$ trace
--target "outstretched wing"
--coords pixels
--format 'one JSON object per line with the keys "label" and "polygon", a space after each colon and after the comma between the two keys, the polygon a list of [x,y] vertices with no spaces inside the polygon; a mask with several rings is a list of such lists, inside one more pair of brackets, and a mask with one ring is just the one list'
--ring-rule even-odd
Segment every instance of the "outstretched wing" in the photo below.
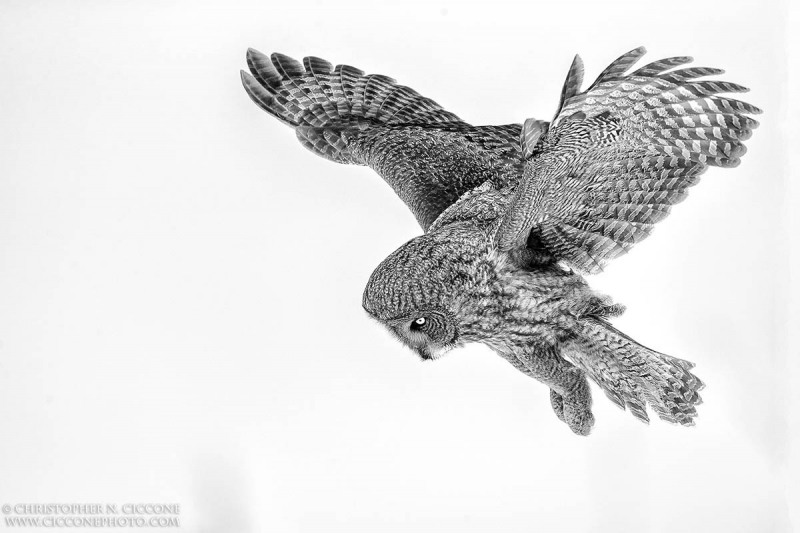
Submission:
{"label": "outstretched wing", "polygon": [[242,72],[242,82],[249,95],[258,106],[294,129],[301,143],[316,154],[336,162],[370,166],[384,178],[413,212],[423,229],[427,229],[439,214],[466,192],[490,179],[500,186],[519,180],[524,164],[519,144],[521,125],[471,126],[433,101],[385,76],[364,74],[361,70],[345,65],[332,66],[329,62],[315,57],[305,57],[302,64],[284,55],[275,53],[268,57],[252,49],[246,54],[250,73]]}
{"label": "outstretched wing", "polygon": [[698,67],[668,70],[691,61],[690,57],[675,57],[656,61],[628,74],[624,74],[646,51],[639,47],[614,61],[585,92],[579,93],[583,69],[577,56],[567,77],[559,110],[552,124],[528,120],[523,127],[522,142],[527,159],[524,174],[499,227],[495,240],[502,251],[525,246],[526,242],[538,242],[551,254],[581,271],[593,273],[649,235],[654,225],[668,214],[671,206],[684,198],[707,166],[734,167],[745,152],[744,142],[759,123],[746,115],[762,112],[757,107],[719,94],[747,91],[743,86],[721,81],[695,81],[700,77],[723,73],[718,69]]}

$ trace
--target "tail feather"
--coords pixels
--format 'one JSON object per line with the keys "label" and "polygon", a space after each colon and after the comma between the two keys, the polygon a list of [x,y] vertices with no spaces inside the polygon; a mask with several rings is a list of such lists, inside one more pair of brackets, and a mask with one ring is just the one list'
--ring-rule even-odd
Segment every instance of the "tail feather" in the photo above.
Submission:
{"label": "tail feather", "polygon": [[603,320],[587,318],[578,337],[565,347],[564,353],[603,389],[607,397],[620,407],[629,409],[636,418],[649,423],[646,407],[648,404],[661,419],[683,425],[693,425],[697,415],[696,406],[702,403],[699,392],[705,384],[690,371],[695,366],[690,362],[654,351],[638,343]]}

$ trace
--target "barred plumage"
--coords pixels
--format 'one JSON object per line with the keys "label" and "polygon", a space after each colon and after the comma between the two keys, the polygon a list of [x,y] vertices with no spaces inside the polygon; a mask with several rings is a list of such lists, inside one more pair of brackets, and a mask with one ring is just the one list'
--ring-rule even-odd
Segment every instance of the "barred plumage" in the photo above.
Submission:
{"label": "barred plumage", "polygon": [[617,330],[604,320],[592,318],[582,322],[580,335],[563,345],[563,353],[599,385],[609,399],[622,408],[628,408],[635,417],[644,422],[650,422],[645,407],[648,403],[661,419],[683,425],[692,425],[697,414],[695,406],[702,402],[699,392],[705,385],[690,371],[694,365],[687,361],[661,354],[643,346]]}
{"label": "barred plumage", "polygon": [[413,212],[425,230],[442,211],[465,193],[489,179],[500,185],[515,182],[521,172],[523,163],[519,141],[520,125],[471,126],[433,101],[383,75],[365,75],[363,71],[346,65],[331,66],[329,62],[313,57],[306,57],[302,64],[284,55],[275,53],[268,57],[250,48],[246,56],[250,73],[242,72],[242,82],[250,97],[258,106],[294,129],[301,144],[316,154],[338,163],[367,165],[376,170],[395,190]]}
{"label": "barred plumage", "polygon": [[268,57],[251,49],[246,56],[250,73],[241,73],[245,89],[258,106],[294,129],[303,146],[332,161],[370,166],[386,180],[409,207],[426,233],[404,244],[375,269],[364,292],[363,308],[423,359],[433,359],[452,348],[472,341],[486,344],[524,374],[548,384],[555,414],[577,434],[587,435],[594,424],[588,379],[597,383],[609,399],[646,423],[648,405],[662,420],[692,426],[703,384],[691,371],[694,364],[648,349],[614,328],[609,321],[625,308],[592,291],[578,272],[595,272],[648,236],[652,230],[687,193],[708,166],[736,167],[757,122],[747,115],[761,113],[757,107],[722,94],[745,92],[746,88],[730,82],[697,79],[723,73],[719,68],[684,67],[692,58],[681,56],[657,60],[628,73],[646,51],[639,47],[613,61],[584,92],[580,92],[585,68],[577,55],[569,69],[553,121],[527,119],[523,125],[473,126],[394,79],[312,57],[299,62],[278,53]]}
{"label": "barred plumage", "polygon": [[535,233],[544,246],[573,267],[586,272],[598,272],[606,263],[649,235],[654,224],[665,217],[671,206],[685,198],[686,190],[709,165],[727,167],[736,166],[746,150],[743,143],[759,123],[744,114],[761,113],[757,107],[719,94],[746,91],[741,85],[720,81],[691,81],[696,76],[721,72],[715,69],[685,69],[672,74],[664,71],[691,61],[690,57],[673,57],[651,63],[628,75],[624,74],[645,52],[640,48],[622,56],[604,71],[585,93],[577,93],[579,60],[575,61],[565,84],[566,98],[546,134],[524,153],[529,153],[523,180],[497,234],[498,247],[508,250],[526,243],[529,231]]}

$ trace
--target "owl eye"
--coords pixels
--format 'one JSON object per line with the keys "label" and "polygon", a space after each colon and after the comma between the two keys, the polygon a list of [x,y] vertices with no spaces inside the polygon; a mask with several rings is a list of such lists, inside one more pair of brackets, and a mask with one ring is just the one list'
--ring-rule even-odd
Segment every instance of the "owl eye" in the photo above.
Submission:
{"label": "owl eye", "polygon": [[413,330],[419,330],[425,325],[427,321],[425,317],[421,317],[414,320],[411,324],[410,329]]}

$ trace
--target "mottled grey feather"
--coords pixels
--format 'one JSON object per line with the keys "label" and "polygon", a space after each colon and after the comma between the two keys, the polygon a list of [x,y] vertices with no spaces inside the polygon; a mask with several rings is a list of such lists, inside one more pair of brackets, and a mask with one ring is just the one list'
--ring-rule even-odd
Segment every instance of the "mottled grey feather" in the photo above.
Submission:
{"label": "mottled grey feather", "polygon": [[744,91],[743,87],[728,82],[695,80],[723,71],[702,67],[669,70],[690,62],[687,56],[659,60],[626,74],[645,52],[639,47],[615,60],[585,92],[580,92],[584,66],[577,55],[570,68],[553,122],[528,119],[524,125],[472,126],[393,79],[307,56],[302,63],[277,53],[269,58],[251,50],[242,80],[250,96],[262,109],[294,128],[300,141],[314,152],[337,162],[368,165],[382,175],[411,209],[427,233],[412,239],[387,257],[373,272],[363,294],[363,309],[423,359],[434,359],[454,347],[473,342],[486,344],[519,371],[549,386],[552,410],[575,434],[588,435],[594,423],[589,380],[594,381],[611,401],[647,423],[649,407],[660,419],[683,425],[693,425],[703,383],[692,373],[692,363],[648,349],[614,328],[609,321],[625,308],[591,289],[577,271],[593,272],[643,239],[696,182],[706,166],[735,166],[744,152],[743,142],[758,124],[746,115],[760,112],[755,106],[719,94]]}
{"label": "mottled grey feather", "polygon": [[313,152],[335,162],[370,166],[388,182],[412,211],[423,228],[427,229],[440,213],[468,191],[489,179],[500,185],[515,184],[522,172],[523,161],[519,139],[521,128],[519,124],[496,126],[471,126],[430,99],[384,75],[366,75],[360,70],[344,65],[333,66],[327,61],[314,57],[305,57],[302,63],[278,53],[268,57],[252,49],[246,54],[250,73],[242,72],[242,82],[252,100],[261,108],[282,122],[294,128],[301,143]]}
{"label": "mottled grey feather", "polygon": [[743,143],[759,123],[746,115],[762,112],[757,107],[719,94],[746,91],[741,85],[720,81],[690,81],[693,76],[719,72],[713,69],[690,69],[664,74],[665,69],[690,62],[690,57],[676,57],[653,62],[629,75],[623,74],[645,51],[639,47],[610,65],[587,92],[577,93],[570,75],[564,93],[572,95],[528,156],[524,174],[497,234],[497,244],[503,250],[525,247],[532,238],[558,259],[583,272],[597,272],[608,262],[648,236],[656,223],[668,214],[671,206],[685,198],[688,189],[708,166],[733,167],[746,151]]}

